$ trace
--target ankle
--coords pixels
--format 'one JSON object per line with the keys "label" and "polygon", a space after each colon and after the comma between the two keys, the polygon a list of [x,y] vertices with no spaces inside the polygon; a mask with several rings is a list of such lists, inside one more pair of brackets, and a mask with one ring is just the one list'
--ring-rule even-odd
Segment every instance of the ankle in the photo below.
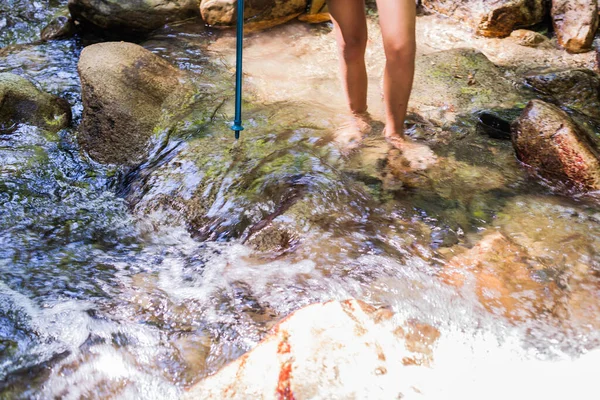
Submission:
{"label": "ankle", "polygon": [[383,133],[384,137],[389,138],[395,138],[404,139],[405,137],[404,132],[403,130],[391,129],[386,126],[383,130]]}

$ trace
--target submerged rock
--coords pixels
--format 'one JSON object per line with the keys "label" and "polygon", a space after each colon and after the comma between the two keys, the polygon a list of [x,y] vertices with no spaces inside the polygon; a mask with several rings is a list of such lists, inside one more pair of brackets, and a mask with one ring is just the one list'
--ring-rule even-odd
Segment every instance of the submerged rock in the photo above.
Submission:
{"label": "submerged rock", "polygon": [[475,292],[481,304],[489,311],[516,321],[534,318],[538,313],[552,311],[555,302],[554,293],[558,289],[553,282],[541,282],[536,275],[542,270],[542,265],[528,258],[526,249],[514,244],[506,237],[498,232],[487,235],[472,248],[463,253],[452,258],[446,266],[442,274],[443,279],[448,283],[454,286],[462,287],[472,282]]}
{"label": "submerged rock", "polygon": [[92,158],[100,162],[131,165],[139,162],[144,158],[149,139],[164,113],[175,110],[191,95],[191,89],[186,83],[186,75],[164,60],[138,45],[124,42],[107,42],[86,47],[82,52],[78,67],[82,86],[83,116],[79,137],[79,141]]}
{"label": "submerged rock", "polygon": [[437,12],[462,22],[466,22],[478,34],[487,37],[506,37],[516,28],[530,26],[542,21],[546,11],[546,2],[542,0],[430,0],[423,0],[422,4],[426,9]]}
{"label": "submerged rock", "polygon": [[552,0],[552,6],[551,11],[554,27],[559,43],[568,51],[572,53],[578,53],[590,50],[598,25],[598,0]]}
{"label": "submerged rock", "polygon": [[357,300],[347,300],[341,302],[333,301],[309,306],[293,313],[275,327],[272,333],[251,351],[191,388],[185,395],[185,399],[249,399],[367,398],[378,399],[402,398],[408,390],[412,393],[419,390],[402,378],[404,369],[408,366],[427,363],[431,357],[432,348],[440,335],[438,330],[428,325],[413,322],[404,328],[395,324],[390,311],[377,309]]}
{"label": "submerged rock", "polygon": [[127,36],[144,34],[161,27],[167,23],[198,16],[198,8],[199,0],[146,0],[142,1],[136,0],[69,0],[69,9],[73,18],[85,28],[96,30],[111,36]]}
{"label": "submerged rock", "polygon": [[550,179],[557,179],[583,190],[600,190],[600,163],[597,150],[591,141],[566,112],[555,106],[538,100],[532,100],[513,125],[513,144],[521,161],[531,166],[543,176]]}
{"label": "submerged rock", "polygon": [[542,94],[549,96],[555,101],[563,106],[568,107],[600,122],[600,77],[591,71],[578,69],[553,72],[539,75],[532,75],[525,78],[527,83]]}
{"label": "submerged rock", "polygon": [[[245,25],[245,30],[255,30],[266,29],[286,22],[298,16],[306,10],[307,6],[307,0],[249,0],[244,3],[244,16],[247,21]],[[206,23],[212,26],[222,26],[226,27],[233,26],[236,20],[237,0],[202,0],[200,6],[201,15]]]}
{"label": "submerged rock", "polygon": [[587,210],[576,202],[569,204],[558,196],[536,195],[515,196],[498,215],[494,223],[509,240],[521,249],[521,254],[525,255],[522,249],[526,249],[527,259],[530,264],[532,259],[544,265],[543,269],[532,270],[539,282],[552,282],[561,290],[553,292],[556,299],[552,314],[557,318],[557,322],[571,331],[572,337],[577,337],[578,345],[585,345],[586,335],[600,330],[600,320],[598,316],[600,312],[600,259],[596,250],[600,245],[600,220],[593,215],[594,209]]}
{"label": "submerged rock", "polygon": [[480,109],[499,108],[511,108],[524,101],[524,97],[509,80],[504,77],[501,69],[495,66],[485,55],[478,51],[470,49],[455,49],[433,53],[419,57],[416,63],[415,83],[409,104],[409,110],[440,125],[454,122],[459,114],[469,114]]}
{"label": "submerged rock", "polygon": [[70,122],[71,118],[71,111],[70,106],[66,100],[40,91],[32,82],[20,76],[9,73],[0,73],[0,129],[7,129],[11,126],[20,123],[27,123],[47,129],[56,131],[67,126]]}
{"label": "submerged rock", "polygon": [[47,41],[57,39],[61,39],[70,37],[75,34],[76,29],[75,25],[73,21],[70,17],[64,15],[56,18],[51,21],[41,32],[41,37],[42,41]]}

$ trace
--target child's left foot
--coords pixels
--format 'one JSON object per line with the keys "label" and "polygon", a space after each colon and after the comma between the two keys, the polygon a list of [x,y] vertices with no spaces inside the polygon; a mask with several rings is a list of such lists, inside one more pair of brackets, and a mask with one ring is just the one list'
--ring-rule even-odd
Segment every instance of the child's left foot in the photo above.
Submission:
{"label": "child's left foot", "polygon": [[348,122],[339,127],[335,134],[335,141],[342,148],[342,153],[347,154],[360,146],[365,135],[368,135],[371,131],[371,118],[367,112],[359,114],[352,114],[349,118]]}

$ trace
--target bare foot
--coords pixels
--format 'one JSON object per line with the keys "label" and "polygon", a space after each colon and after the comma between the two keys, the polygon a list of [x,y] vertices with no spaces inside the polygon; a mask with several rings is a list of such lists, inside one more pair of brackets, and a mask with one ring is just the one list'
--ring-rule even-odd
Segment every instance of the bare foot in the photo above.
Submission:
{"label": "bare foot", "polygon": [[366,113],[352,114],[349,118],[347,122],[341,125],[335,134],[335,141],[341,148],[343,153],[346,154],[360,146],[363,140],[364,136],[369,134],[372,129],[370,124],[371,122],[370,114]]}
{"label": "bare foot", "polygon": [[402,155],[410,164],[410,168],[414,170],[424,170],[437,162],[437,157],[435,154],[427,145],[407,139],[403,134],[394,133],[390,134],[384,129],[384,135],[388,143],[395,149],[400,151]]}
{"label": "bare foot", "polygon": [[386,140],[393,148],[397,149],[402,151],[406,145],[407,141],[403,133],[399,133],[393,132],[395,133],[388,132],[385,128],[383,133]]}

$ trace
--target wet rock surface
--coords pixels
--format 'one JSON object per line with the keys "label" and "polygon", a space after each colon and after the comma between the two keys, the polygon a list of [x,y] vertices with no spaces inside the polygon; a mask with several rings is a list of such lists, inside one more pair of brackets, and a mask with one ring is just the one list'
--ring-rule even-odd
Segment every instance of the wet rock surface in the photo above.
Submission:
{"label": "wet rock surface", "polygon": [[[556,324],[587,332],[598,329],[600,322],[596,316],[600,308],[600,287],[597,280],[600,259],[594,249],[600,239],[596,230],[598,221],[592,214],[576,211],[575,203],[563,204],[553,199],[542,205],[536,202],[541,198],[534,196],[518,196],[510,201],[498,215],[497,222],[502,234],[508,238],[512,244],[521,247],[519,254],[528,265],[529,278],[541,285],[555,290],[546,293],[546,308],[553,304],[551,315]],[[581,344],[585,346],[591,345],[584,340]]]}
{"label": "wet rock surface", "polygon": [[564,106],[577,111],[597,121],[600,121],[600,79],[597,74],[589,70],[580,69],[582,70],[567,70],[559,71],[543,74],[526,76],[525,80],[528,84],[542,94],[548,96],[557,104]]}
{"label": "wet rock surface", "polygon": [[199,0],[149,0],[145,1],[131,0],[69,0],[69,9],[74,20],[91,30],[110,36],[130,36],[143,35],[168,23],[193,17],[199,14],[198,8]]}
{"label": "wet rock surface", "polygon": [[444,280],[449,284],[460,287],[467,285],[474,285],[474,290],[482,305],[489,311],[516,321],[530,318],[534,315],[551,312],[556,305],[555,297],[558,293],[558,286],[552,281],[545,282],[538,277],[544,274],[544,266],[529,256],[526,249],[516,245],[500,233],[490,233],[482,238],[474,247],[450,260],[442,274]]}
{"label": "wet rock surface", "polygon": [[74,35],[76,31],[76,27],[72,19],[69,16],[63,15],[52,20],[41,32],[41,37],[42,41],[47,41],[57,39],[64,39],[70,37]]}
{"label": "wet rock surface", "polygon": [[71,109],[69,103],[64,99],[45,93],[40,90],[31,82],[24,78],[14,74],[6,73],[0,73],[0,130],[9,131],[19,123],[27,123],[47,129],[55,131],[65,127],[70,123],[71,117]]}
{"label": "wet rock surface", "polygon": [[516,28],[530,26],[542,21],[546,10],[546,3],[541,0],[528,1],[524,0],[478,0],[474,1],[464,0],[423,0],[422,4],[426,9],[437,12],[467,24],[479,35],[487,37],[506,37]]}
{"label": "wet rock surface", "polygon": [[402,397],[404,392],[416,390],[402,380],[403,369],[411,365],[418,365],[430,361],[433,347],[440,334],[433,326],[413,322],[404,328],[394,322],[392,312],[375,308],[357,300],[347,300],[312,305],[297,311],[275,326],[272,333],[253,350],[193,387],[184,395],[185,399],[241,399],[250,397],[260,399],[289,398],[366,398],[381,399]]}
{"label": "wet rock surface", "polygon": [[176,110],[178,105],[182,105],[191,94],[191,88],[186,85],[186,75],[156,55],[135,44],[123,42],[108,42],[89,46],[82,52],[78,67],[82,87],[83,109],[83,118],[80,130],[79,141],[90,156],[100,162],[130,165],[140,162],[145,156],[150,137],[163,115]]}
{"label": "wet rock surface", "polygon": [[67,8],[67,0],[54,0],[46,2],[41,2],[26,0],[3,0],[0,4],[0,48],[13,44],[21,44],[34,42],[39,40],[42,29],[50,23],[55,18],[59,15],[64,15],[68,13]]}
{"label": "wet rock surface", "polygon": [[409,105],[409,110],[440,125],[455,121],[458,114],[470,114],[480,109],[496,107],[503,107],[510,108],[527,98],[503,74],[501,69],[496,66],[482,53],[469,49],[454,49],[421,56],[417,60],[415,82]]}
{"label": "wet rock surface", "polygon": [[513,143],[520,160],[534,168],[542,175],[551,179],[558,179],[584,190],[598,190],[600,186],[600,162],[597,155],[597,149],[590,138],[586,137],[586,132],[579,128],[566,112],[553,105],[538,100],[534,100],[528,104],[521,117],[513,124]]}
{"label": "wet rock surface", "polygon": [[590,51],[595,34],[598,27],[598,0],[553,0],[551,10],[554,28],[559,42],[567,51],[575,53]]}

